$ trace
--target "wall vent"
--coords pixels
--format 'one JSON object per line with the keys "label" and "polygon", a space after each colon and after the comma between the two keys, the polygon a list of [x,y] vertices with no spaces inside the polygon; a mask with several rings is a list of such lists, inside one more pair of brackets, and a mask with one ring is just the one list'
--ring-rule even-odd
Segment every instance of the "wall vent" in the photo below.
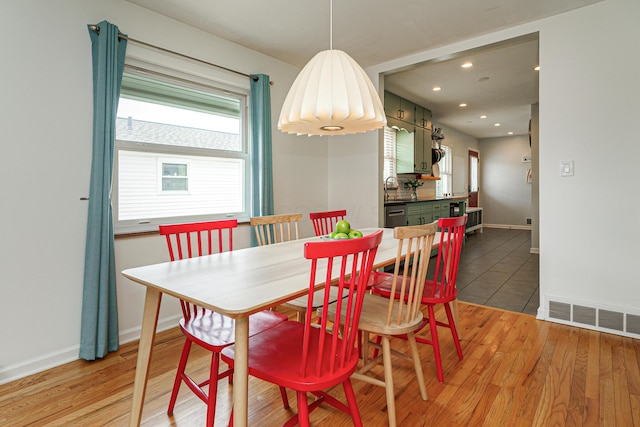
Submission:
{"label": "wall vent", "polygon": [[610,307],[604,308],[588,306],[588,305],[549,300],[548,303],[548,315],[550,320],[554,319],[581,327],[590,327],[597,330],[603,329],[630,334],[640,335],[640,314],[627,313],[623,311],[617,311]]}

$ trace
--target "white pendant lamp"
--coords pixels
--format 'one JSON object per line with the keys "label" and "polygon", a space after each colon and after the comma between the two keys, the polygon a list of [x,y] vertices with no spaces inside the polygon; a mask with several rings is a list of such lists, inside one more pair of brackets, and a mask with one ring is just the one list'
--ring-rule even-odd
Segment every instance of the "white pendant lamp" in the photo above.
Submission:
{"label": "white pendant lamp", "polygon": [[301,135],[341,135],[361,133],[382,128],[386,123],[385,113],[379,97],[370,79],[361,67],[346,52],[332,49],[332,36],[331,34],[330,48],[315,55],[302,70],[292,85],[284,102],[277,126],[283,132]]}

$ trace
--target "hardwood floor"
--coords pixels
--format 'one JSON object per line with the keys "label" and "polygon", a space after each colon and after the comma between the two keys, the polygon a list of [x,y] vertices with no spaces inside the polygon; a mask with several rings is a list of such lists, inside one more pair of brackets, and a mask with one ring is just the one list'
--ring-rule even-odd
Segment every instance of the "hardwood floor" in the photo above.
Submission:
{"label": "hardwood floor", "polygon": [[[394,358],[398,426],[640,426],[640,340],[536,320],[533,316],[465,303],[459,303],[464,359],[458,360],[451,337],[447,330],[442,330],[441,341],[445,382],[441,385],[436,378],[432,347],[419,344],[427,383],[428,401],[421,400],[410,362]],[[138,343],[122,345],[120,350],[97,362],[76,361],[11,383],[0,386],[0,426],[127,426]],[[182,387],[173,417],[165,413],[183,340],[180,331],[176,328],[157,335],[143,414],[143,426],[185,426],[204,425],[206,410],[204,404]],[[282,409],[278,389],[251,378],[250,383],[249,424],[257,426],[281,425],[290,415],[290,411]],[[384,389],[353,380],[364,426],[383,426],[387,424]],[[312,414],[312,425],[337,427],[352,425],[348,416],[329,407],[321,407]],[[231,389],[224,380],[219,387],[216,425],[226,425],[230,411]],[[206,376],[209,363],[208,353],[194,349],[190,367]],[[342,389],[335,389],[332,393],[343,400]],[[295,395],[290,391],[289,398],[295,411]],[[405,346],[405,342],[398,340],[395,345]]]}

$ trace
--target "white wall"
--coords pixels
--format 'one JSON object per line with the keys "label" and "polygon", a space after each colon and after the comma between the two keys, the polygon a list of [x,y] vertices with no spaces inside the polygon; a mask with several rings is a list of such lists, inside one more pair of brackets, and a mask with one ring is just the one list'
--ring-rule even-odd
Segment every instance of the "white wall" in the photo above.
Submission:
{"label": "white wall", "polygon": [[[276,123],[283,100],[299,69],[150,12],[121,0],[61,0],[54,2],[26,0],[11,3],[0,16],[0,34],[5,41],[3,65],[0,69],[3,112],[0,116],[3,134],[0,152],[4,161],[0,173],[2,200],[0,220],[3,225],[3,244],[0,249],[0,362],[0,382],[77,358],[80,328],[87,203],[79,199],[88,195],[91,156],[92,112],[92,80],[91,45],[87,26],[108,19],[131,37],[246,73],[268,73],[272,79],[273,155],[276,213],[301,211],[307,219],[310,209],[326,209],[327,203],[328,144],[277,132]],[[167,260],[165,244],[158,236],[116,239],[116,270]],[[138,337],[145,288],[119,277],[117,285],[121,342]],[[144,59],[158,60],[189,73],[219,77],[225,74],[206,66],[179,59],[129,43],[128,54]],[[176,326],[177,301],[167,297],[163,302],[161,326]],[[243,226],[235,235],[237,248],[248,245],[248,226]],[[223,76],[232,85],[249,85],[245,77]],[[306,236],[313,233],[310,221],[304,221],[301,232]]]}
{"label": "white wall", "polygon": [[[637,77],[640,61],[638,46],[640,30],[636,20],[640,14],[640,3],[636,0],[609,0],[560,15],[419,53],[372,67],[368,71],[382,74],[403,67],[539,31],[540,66],[539,99],[539,185],[540,293],[542,305],[539,318],[549,318],[545,302],[552,298],[584,303],[588,306],[640,314],[640,288],[634,267],[639,253],[637,243],[640,239],[639,217],[635,213],[640,204],[637,200],[637,160],[640,156],[640,146],[637,135],[637,119],[640,115],[640,81]],[[575,177],[560,178],[559,163],[563,160],[575,160]],[[615,162],[606,153],[616,153]]]}
{"label": "white wall", "polygon": [[508,136],[510,137],[488,138],[480,140],[481,154],[481,162],[480,175],[482,184],[480,188],[481,198],[481,205],[483,209],[483,221],[486,226],[496,225],[510,227],[527,227],[526,218],[532,218],[531,201],[531,183],[526,182],[526,172],[532,165],[531,161],[523,163],[521,158],[525,155],[531,157],[531,151],[528,136]]}
{"label": "white wall", "polygon": [[[297,72],[295,68],[118,0],[60,0],[56,2],[25,0],[13,3],[0,17],[0,33],[3,37],[5,66],[0,67],[4,108],[0,120],[4,134],[0,153],[5,161],[0,169],[2,204],[0,220],[4,226],[0,260],[0,343],[0,381],[76,357],[78,346],[87,204],[78,199],[87,195],[91,154],[91,61],[89,36],[85,25],[107,19],[133,37],[242,71],[268,73],[275,83],[272,90],[276,211],[280,212],[342,207],[352,212],[358,228],[375,224],[383,194],[377,174],[381,141],[376,133],[345,137],[322,144],[310,138],[279,134],[275,124],[284,97]],[[640,289],[634,267],[640,233],[636,212],[637,160],[640,154],[637,131],[640,56],[638,51],[640,3],[635,0],[609,0],[569,13],[416,54],[366,70],[372,76],[410,64],[534,32],[540,31],[540,288],[541,300],[551,295],[628,308],[640,307]],[[116,242],[117,270],[166,259],[163,243],[156,237],[120,239]],[[140,323],[143,287],[119,280],[120,329],[132,335]],[[559,178],[559,161],[575,159],[576,175],[571,178]],[[620,151],[615,169],[603,154],[604,147]],[[248,229],[242,228],[238,238],[246,242]],[[620,217],[624,223],[610,225]]]}

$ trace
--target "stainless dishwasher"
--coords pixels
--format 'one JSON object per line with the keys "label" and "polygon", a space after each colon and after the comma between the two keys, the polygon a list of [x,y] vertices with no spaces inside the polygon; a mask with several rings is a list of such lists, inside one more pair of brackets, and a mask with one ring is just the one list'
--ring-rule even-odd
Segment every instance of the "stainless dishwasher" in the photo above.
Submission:
{"label": "stainless dishwasher", "polygon": [[405,226],[408,224],[407,211],[407,204],[395,204],[391,205],[385,206],[385,221],[384,228],[393,228],[399,226]]}

